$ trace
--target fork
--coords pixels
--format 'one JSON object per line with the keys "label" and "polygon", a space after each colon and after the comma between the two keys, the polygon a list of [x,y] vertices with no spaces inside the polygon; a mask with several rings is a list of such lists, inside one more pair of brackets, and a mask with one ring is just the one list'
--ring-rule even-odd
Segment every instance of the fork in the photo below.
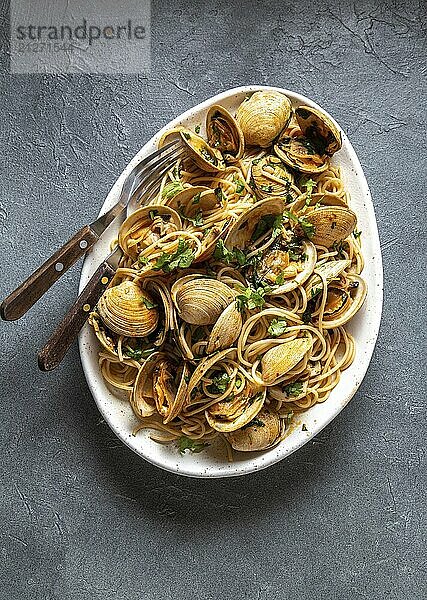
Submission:
{"label": "fork", "polygon": [[[41,371],[50,371],[57,367],[60,363],[93,309],[114,276],[123,253],[120,247],[116,247],[98,267],[93,275],[76,300],[38,354],[38,364]],[[181,154],[182,148],[174,142],[163,148],[170,147],[174,149],[163,159],[161,169],[157,163],[155,168],[148,177],[139,176],[135,178],[134,185],[128,187],[128,197],[122,210],[122,217],[124,213],[131,214],[141,203],[143,197],[143,204],[148,204],[155,195],[162,175],[170,169],[171,165]]]}
{"label": "fork", "polygon": [[169,170],[172,163],[179,158],[182,149],[178,141],[174,141],[159,149],[140,161],[132,170],[124,181],[118,200],[114,206],[90,224],[83,227],[20,285],[3,301],[0,307],[0,317],[4,320],[16,320],[23,316],[73,264],[93,246],[111,223],[119,216],[124,217],[127,208],[129,207],[128,213],[136,209],[136,201],[140,198],[142,186],[153,185]]}

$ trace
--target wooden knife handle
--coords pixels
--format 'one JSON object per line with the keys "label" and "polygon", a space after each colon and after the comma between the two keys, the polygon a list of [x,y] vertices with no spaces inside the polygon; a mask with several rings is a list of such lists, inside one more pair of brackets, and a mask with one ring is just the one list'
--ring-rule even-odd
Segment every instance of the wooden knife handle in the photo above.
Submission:
{"label": "wooden knife handle", "polygon": [[58,250],[3,301],[0,307],[0,315],[3,320],[16,320],[23,316],[42,296],[74,263],[92,247],[99,238],[89,225],[86,225]]}
{"label": "wooden knife handle", "polygon": [[107,262],[103,262],[98,268],[75,302],[37,356],[40,370],[45,371],[51,371],[59,365],[63,358],[93,309],[114,275],[115,271]]}

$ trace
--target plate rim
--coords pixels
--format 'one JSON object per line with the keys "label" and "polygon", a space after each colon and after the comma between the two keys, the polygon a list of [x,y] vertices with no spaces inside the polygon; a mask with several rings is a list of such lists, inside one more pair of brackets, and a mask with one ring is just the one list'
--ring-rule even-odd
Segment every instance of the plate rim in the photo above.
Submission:
{"label": "plate rim", "polygon": [[[315,437],[333,420],[337,417],[353,398],[367,373],[378,337],[381,321],[383,305],[383,267],[377,220],[368,183],[359,159],[350,141],[342,128],[328,112],[308,97],[294,91],[274,86],[260,85],[248,85],[228,89],[197,104],[174,118],[152,136],[140,149],[125,167],[111,188],[105,199],[99,212],[100,215],[114,202],[124,179],[141,157],[148,153],[148,149],[158,140],[163,133],[181,121],[191,118],[195,112],[201,111],[232,96],[257,91],[275,91],[291,96],[301,102],[318,108],[331,118],[338,126],[341,132],[361,189],[365,198],[365,207],[370,223],[369,233],[371,245],[375,251],[373,257],[375,282],[376,286],[373,307],[375,326],[368,348],[364,348],[365,366],[362,375],[347,394],[345,400],[332,406],[327,416],[302,439],[298,440],[291,448],[285,448],[280,453],[280,444],[274,448],[275,454],[268,458],[271,451],[262,453],[263,458],[262,462],[256,460],[260,453],[255,456],[251,464],[236,462],[233,469],[228,462],[221,466],[199,467],[199,470],[188,468],[187,462],[183,460],[179,469],[153,457],[145,455],[124,436],[104,408],[99,397],[100,393],[90,372],[90,361],[87,349],[84,344],[84,332],[88,325],[79,333],[79,353],[82,366],[89,389],[97,407],[103,418],[113,432],[123,443],[144,460],[166,471],[193,478],[221,478],[248,475],[273,465],[295,452]],[[92,274],[90,255],[87,255],[83,263],[79,283],[79,294]]]}

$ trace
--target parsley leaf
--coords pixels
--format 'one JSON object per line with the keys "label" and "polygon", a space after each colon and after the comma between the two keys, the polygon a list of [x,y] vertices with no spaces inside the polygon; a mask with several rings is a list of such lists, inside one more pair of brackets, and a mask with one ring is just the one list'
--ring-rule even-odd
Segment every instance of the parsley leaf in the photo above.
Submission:
{"label": "parsley leaf", "polygon": [[152,309],[158,306],[157,304],[151,301],[147,298],[145,297],[141,297],[142,301],[147,309]]}
{"label": "parsley leaf", "polygon": [[289,397],[296,397],[300,395],[302,393],[303,389],[303,383],[301,382],[295,382],[287,385],[282,388],[282,391]]}
{"label": "parsley leaf", "polygon": [[181,191],[185,188],[184,187],[183,184],[179,181],[171,181],[165,185],[162,191],[162,199],[166,199],[169,200],[171,199]]}
{"label": "parsley leaf", "polygon": [[355,239],[361,238],[360,237],[362,232],[357,230],[356,228],[353,232],[353,235]]}
{"label": "parsley leaf", "polygon": [[195,133],[198,134],[200,133],[201,128],[200,124],[199,124],[195,126]]}
{"label": "parsley leaf", "polygon": [[201,192],[199,192],[193,197],[192,204],[194,205],[199,203],[200,202]]}
{"label": "parsley leaf", "polygon": [[242,180],[238,179],[235,181],[236,185],[236,193],[241,194],[245,189],[245,184]]}
{"label": "parsley leaf", "polygon": [[214,259],[221,261],[229,265],[232,262],[234,262],[235,256],[234,252],[227,249],[224,244],[224,240],[218,240],[216,244],[215,250],[213,255]]}
{"label": "parsley leaf", "polygon": [[133,348],[126,345],[124,348],[124,356],[139,361],[139,360],[148,358],[155,350],[154,348],[148,348],[144,349],[140,348]]}
{"label": "parsley leaf", "polygon": [[177,438],[177,445],[180,453],[183,454],[188,450],[194,453],[198,453],[210,445],[205,442],[198,442],[184,435]]}
{"label": "parsley leaf", "polygon": [[286,320],[282,319],[273,319],[270,324],[268,328],[268,332],[271,336],[276,337],[282,335],[285,331],[287,327],[287,323]]}
{"label": "parsley leaf", "polygon": [[243,311],[246,307],[250,310],[258,307],[261,308],[265,304],[265,300],[264,296],[266,292],[270,291],[270,288],[266,287],[259,287],[256,289],[249,287],[247,288],[242,288],[242,294],[236,296],[238,310]]}
{"label": "parsley leaf", "polygon": [[309,206],[311,202],[313,189],[317,185],[315,181],[310,178],[302,183],[302,187],[306,187],[306,198],[305,203],[308,207]]}
{"label": "parsley leaf", "polygon": [[182,239],[179,239],[177,250],[171,254],[164,252],[157,260],[153,268],[155,270],[162,270],[166,273],[169,273],[175,269],[180,268],[188,268],[192,263],[195,257],[187,241]]}
{"label": "parsley leaf", "polygon": [[183,213],[182,209],[178,211],[180,216],[187,220],[195,226],[202,226],[204,221],[203,220],[203,213],[201,209],[195,213],[194,217],[191,217]]}
{"label": "parsley leaf", "polygon": [[206,387],[208,391],[213,394],[219,393],[221,394],[225,392],[230,382],[230,376],[224,372],[219,375],[212,378],[212,383]]}
{"label": "parsley leaf", "polygon": [[304,216],[299,217],[287,210],[285,210],[284,213],[288,218],[296,224],[295,231],[297,236],[300,237],[304,236],[310,239],[314,236],[315,232],[315,226],[307,220],[308,219]]}
{"label": "parsley leaf", "polygon": [[273,238],[277,237],[280,233],[282,228],[283,219],[283,215],[279,214],[280,215],[266,215],[261,218],[256,227],[251,237],[251,241],[254,242],[263,235],[270,229],[272,229],[272,236]]}
{"label": "parsley leaf", "polygon": [[240,428],[243,430],[244,430],[249,427],[255,426],[260,427],[264,427],[265,425],[265,423],[258,418],[254,418],[248,423],[242,427]]}
{"label": "parsley leaf", "polygon": [[149,259],[147,257],[143,256],[139,256],[138,259],[138,263],[142,266],[143,266],[149,263]]}

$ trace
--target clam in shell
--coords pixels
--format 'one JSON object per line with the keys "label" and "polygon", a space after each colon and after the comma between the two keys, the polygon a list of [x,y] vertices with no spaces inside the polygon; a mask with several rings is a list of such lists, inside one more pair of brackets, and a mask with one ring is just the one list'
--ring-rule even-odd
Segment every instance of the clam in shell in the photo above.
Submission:
{"label": "clam in shell", "polygon": [[266,386],[274,385],[276,381],[297,365],[311,349],[312,345],[312,341],[310,337],[305,337],[288,340],[275,346],[266,352],[261,359],[262,378]]}
{"label": "clam in shell", "polygon": [[328,287],[328,291],[322,323],[324,329],[331,329],[342,326],[349,322],[361,308],[367,295],[367,287],[365,281],[359,275],[348,275],[346,279],[347,281],[346,285],[339,285],[332,284]]}
{"label": "clam in shell", "polygon": [[241,312],[238,310],[236,301],[234,301],[223,311],[214,325],[210,334],[206,350],[208,354],[220,350],[230,347],[239,336],[243,323]]}
{"label": "clam in shell", "polygon": [[[357,218],[354,212],[348,208],[337,206],[326,206],[319,208],[304,215],[309,223],[314,226],[314,234],[310,239],[314,244],[330,248],[335,243],[346,239],[356,227]],[[294,226],[297,229],[299,225]]]}
{"label": "clam in shell", "polygon": [[314,297],[322,291],[323,287],[322,279],[319,274],[326,278],[327,283],[329,283],[334,279],[335,279],[346,269],[351,265],[351,260],[338,260],[336,261],[329,261],[316,268],[316,273],[313,274],[307,282],[305,286],[306,293],[309,300]]}
{"label": "clam in shell", "polygon": [[231,163],[237,162],[243,155],[245,146],[243,133],[233,116],[223,107],[219,105],[213,105],[209,110],[206,117],[206,129],[209,145],[222,153],[226,162]]}
{"label": "clam in shell", "polygon": [[213,148],[200,136],[187,129],[182,129],[180,133],[181,138],[187,150],[190,157],[196,165],[204,171],[210,173],[217,173],[225,170],[226,166],[224,159],[220,151],[215,148]]}
{"label": "clam in shell", "polygon": [[159,241],[166,235],[174,231],[178,231],[182,229],[182,224],[181,219],[174,209],[168,206],[156,204],[142,207],[130,215],[123,223],[119,231],[119,244],[125,254],[129,255],[135,261],[141,252],[146,248]]}
{"label": "clam in shell", "polygon": [[105,326],[113,332],[128,337],[143,337],[147,336],[157,328],[159,318],[159,314],[156,305],[151,296],[138,285],[132,281],[125,281],[116,286],[108,288],[98,302],[97,309],[99,315]]}
{"label": "clam in shell", "polygon": [[321,152],[331,156],[342,147],[342,137],[339,129],[329,117],[318,109],[307,106],[300,106],[295,109],[295,115],[300,128],[304,136],[305,136],[314,142],[316,146]]}
{"label": "clam in shell", "polygon": [[285,420],[280,418],[278,414],[266,407],[263,407],[253,420],[243,427],[225,435],[227,440],[235,450],[246,452],[247,451],[261,451],[272,447],[280,441],[284,433],[285,427]]}
{"label": "clam in shell", "polygon": [[211,427],[217,431],[224,433],[235,431],[244,426],[255,418],[264,405],[267,389],[247,381],[243,391],[237,394],[216,403],[208,408],[205,412],[206,419]]}
{"label": "clam in shell", "polygon": [[136,379],[131,399],[131,404],[134,411],[140,418],[150,416],[156,412],[162,417],[163,423],[167,424],[175,418],[181,410],[186,396],[187,385],[186,381],[189,371],[186,362],[180,365],[177,360],[164,352],[154,352],[142,365]]}
{"label": "clam in shell", "polygon": [[257,91],[249,98],[241,103],[237,111],[236,119],[244,135],[245,141],[248,145],[264,147],[270,146],[273,141],[287,125],[290,119],[292,110],[290,101],[284,94],[274,91]]}
{"label": "clam in shell", "polygon": [[252,161],[252,181],[257,197],[262,199],[271,196],[285,196],[287,203],[291,202],[299,196],[299,192],[294,185],[294,176],[285,166],[277,156],[269,154],[259,159]]}
{"label": "clam in shell", "polygon": [[181,319],[188,323],[198,325],[206,325],[215,323],[221,314],[225,309],[234,299],[236,294],[232,289],[222,282],[217,280],[199,275],[188,275],[176,281],[172,286],[171,293],[172,299],[175,306]]}

